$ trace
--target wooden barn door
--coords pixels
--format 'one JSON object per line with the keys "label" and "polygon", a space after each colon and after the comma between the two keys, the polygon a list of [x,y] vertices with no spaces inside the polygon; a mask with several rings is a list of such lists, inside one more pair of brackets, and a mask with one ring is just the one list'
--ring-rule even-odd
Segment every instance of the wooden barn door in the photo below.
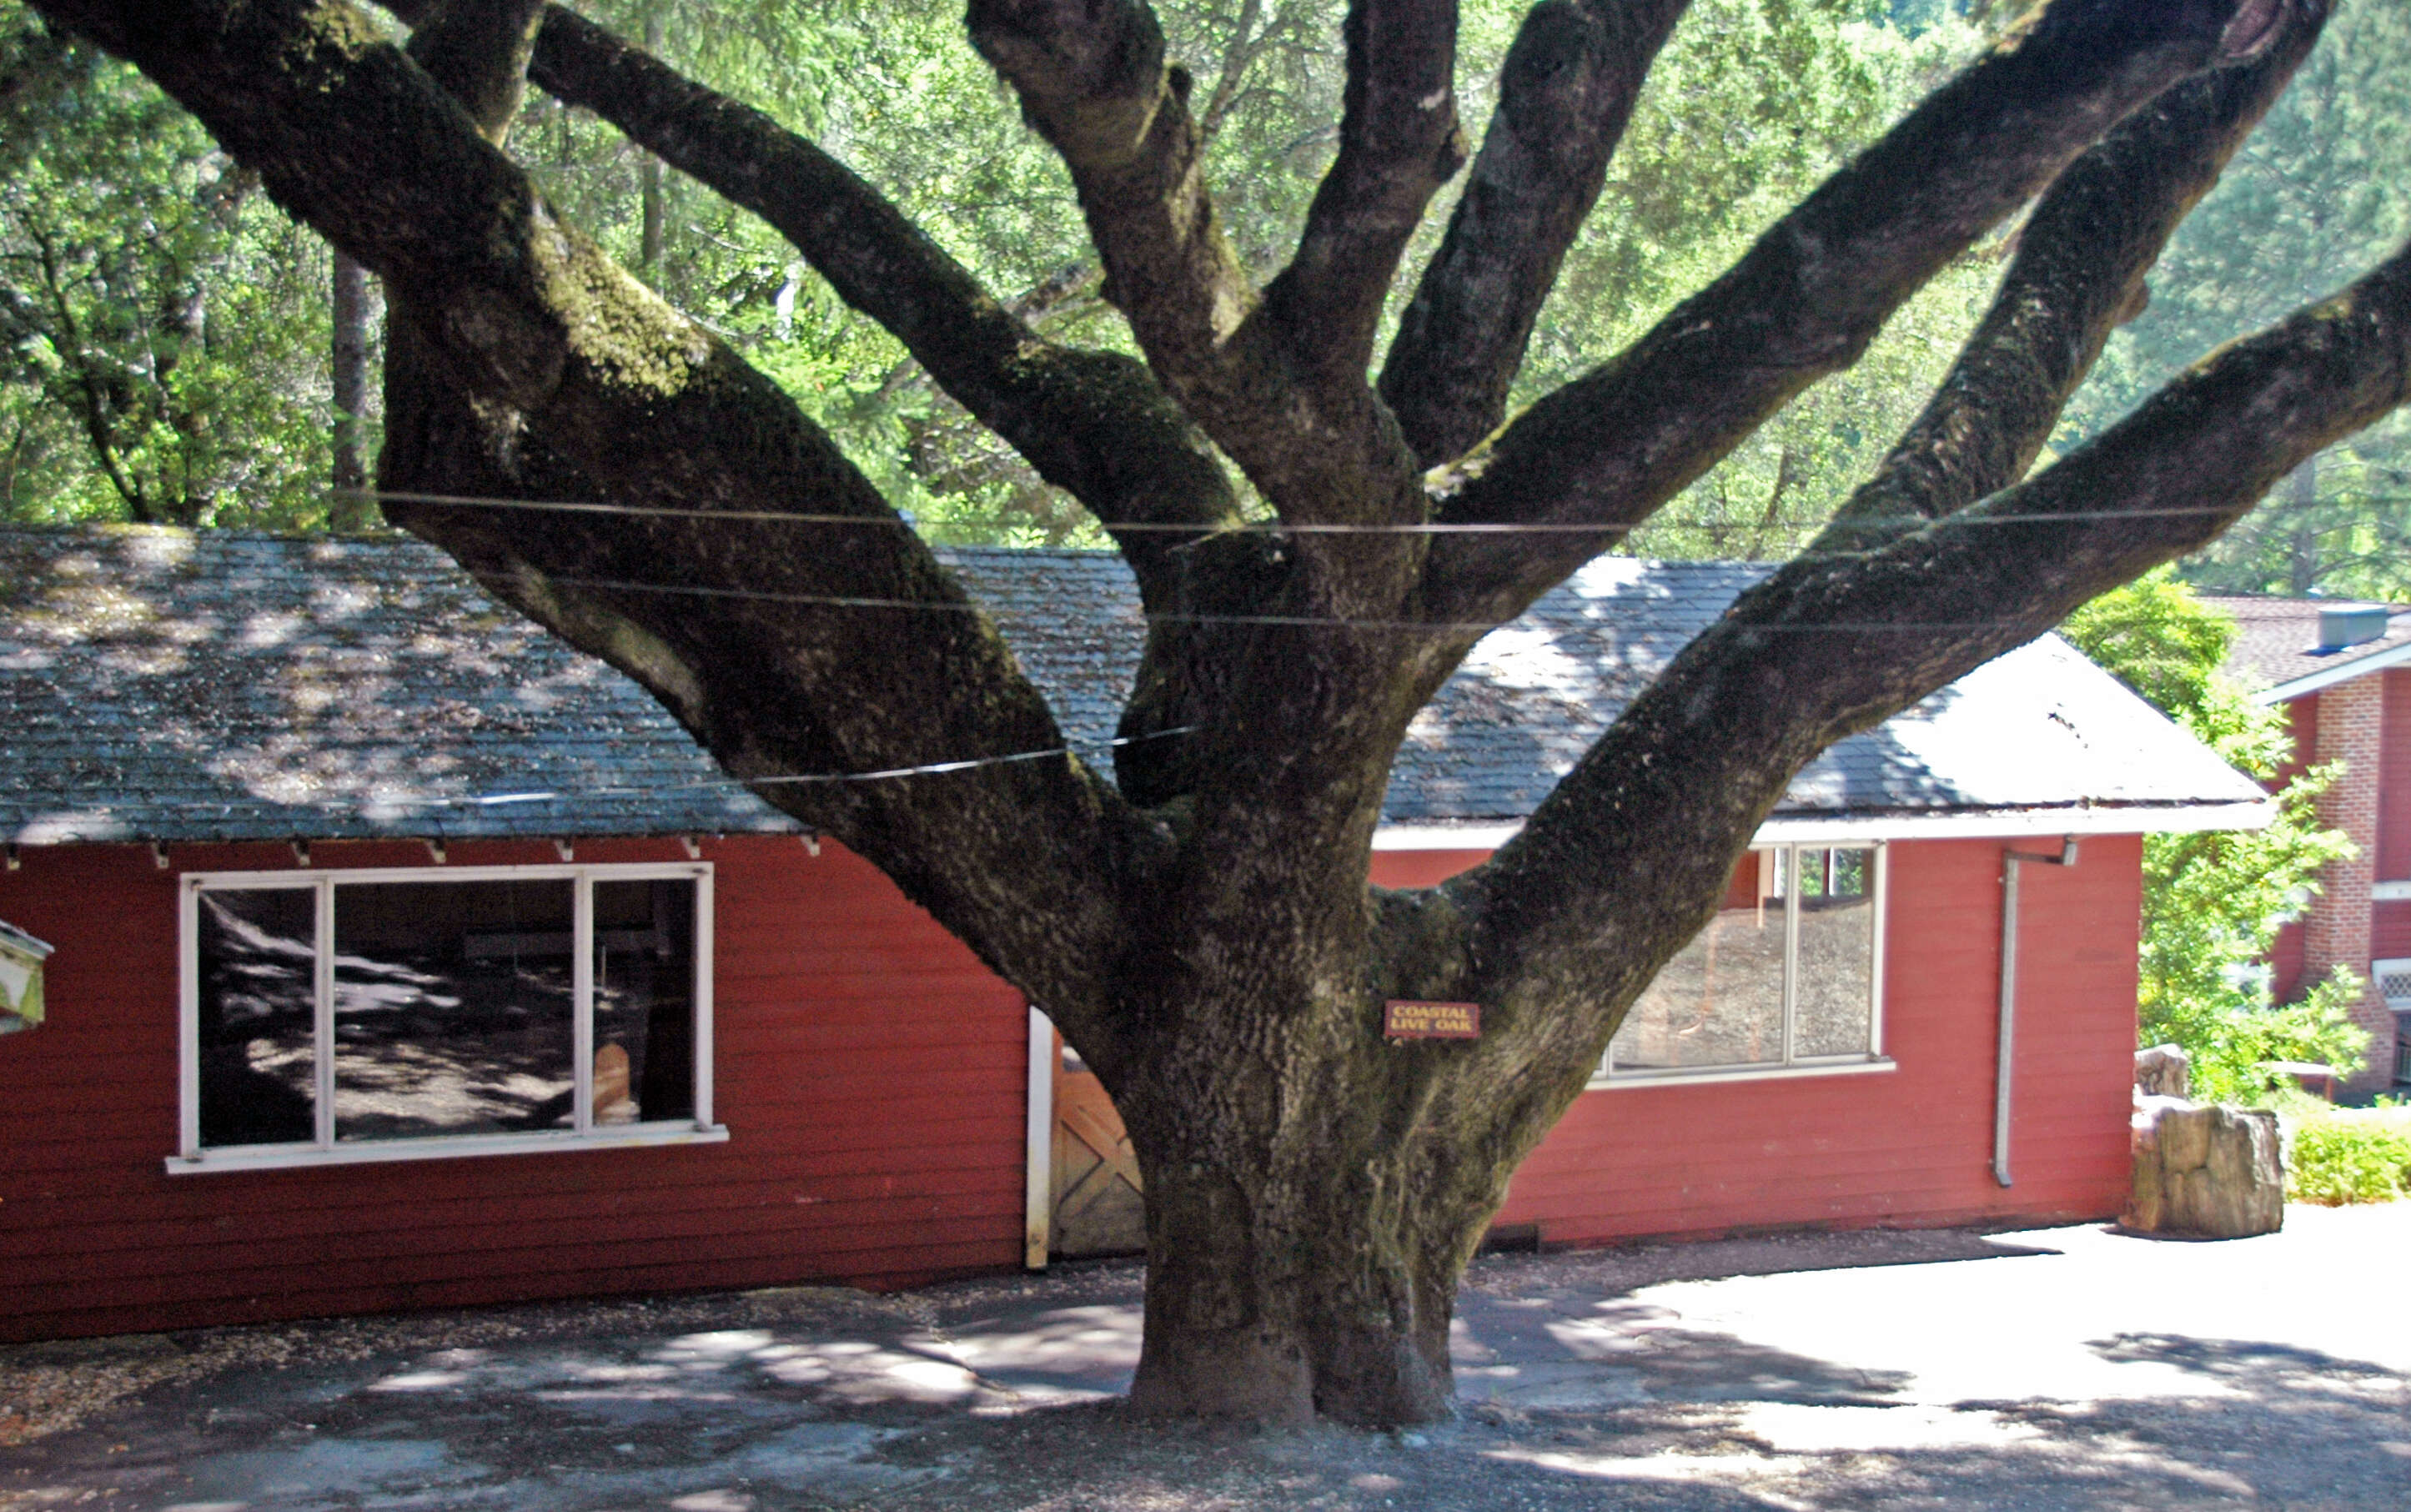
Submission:
{"label": "wooden barn door", "polygon": [[1141,1178],[1120,1118],[1098,1079],[1057,1034],[1052,1060],[1053,1089],[1051,1254],[1066,1257],[1131,1254],[1146,1247]]}

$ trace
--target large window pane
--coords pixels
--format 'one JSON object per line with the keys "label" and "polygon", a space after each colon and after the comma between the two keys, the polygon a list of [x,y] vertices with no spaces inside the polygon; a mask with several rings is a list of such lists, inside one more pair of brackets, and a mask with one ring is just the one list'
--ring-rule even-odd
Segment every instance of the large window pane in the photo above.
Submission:
{"label": "large window pane", "polygon": [[565,879],[519,882],[339,885],[335,890],[335,1137],[345,1141],[540,1130],[574,1125],[574,883]]}
{"label": "large window pane", "polygon": [[1665,967],[1630,1011],[1611,1047],[1610,1063],[1614,1070],[1673,1069],[1776,1063],[1783,1059],[1784,899],[1775,853],[1753,853],[1744,858],[1717,916]]}
{"label": "large window pane", "polygon": [[1874,852],[1866,849],[1807,849],[1801,851],[1801,909],[1795,995],[1795,1058],[1866,1053],[1870,1047],[1874,962]]}
{"label": "large window pane", "polygon": [[199,1137],[204,1147],[309,1141],[315,1138],[314,991],[315,889],[306,888],[211,891],[197,894]]}
{"label": "large window pane", "polygon": [[680,878],[595,883],[592,888],[594,930],[593,1122],[596,1126],[694,1118],[694,882]]}

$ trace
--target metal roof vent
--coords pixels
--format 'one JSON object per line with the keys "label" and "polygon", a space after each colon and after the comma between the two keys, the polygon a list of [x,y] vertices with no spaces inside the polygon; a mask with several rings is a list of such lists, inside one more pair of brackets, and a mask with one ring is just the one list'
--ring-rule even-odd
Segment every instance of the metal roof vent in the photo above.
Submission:
{"label": "metal roof vent", "polygon": [[2320,609],[2318,651],[2330,652],[2380,639],[2389,633],[2389,609],[2382,605]]}

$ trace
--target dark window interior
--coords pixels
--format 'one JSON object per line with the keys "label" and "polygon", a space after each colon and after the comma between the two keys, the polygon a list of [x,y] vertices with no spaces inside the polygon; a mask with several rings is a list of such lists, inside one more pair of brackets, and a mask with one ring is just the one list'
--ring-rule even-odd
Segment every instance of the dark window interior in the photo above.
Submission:
{"label": "dark window interior", "polygon": [[201,1143],[215,1146],[304,1141],[314,1138],[314,1018],[315,898],[312,888],[205,891],[198,896],[199,1119]]}

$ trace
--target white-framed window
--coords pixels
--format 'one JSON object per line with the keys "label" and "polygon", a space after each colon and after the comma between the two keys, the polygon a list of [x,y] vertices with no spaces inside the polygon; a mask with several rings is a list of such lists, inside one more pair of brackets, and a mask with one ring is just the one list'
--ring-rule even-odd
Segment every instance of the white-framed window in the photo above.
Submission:
{"label": "white-framed window", "polygon": [[170,1173],[725,1139],[711,1115],[712,871],[709,863],[186,873],[181,884],[181,1133]]}
{"label": "white-framed window", "polygon": [[1863,846],[1775,845],[1752,849],[1737,865],[1717,916],[1666,966],[1634,1005],[1613,1040],[1594,1087],[1890,1069],[1881,1049],[1887,849],[1881,843]]}
{"label": "white-framed window", "polygon": [[2371,962],[2373,982],[2381,997],[2390,1008],[2398,1012],[2411,1011],[2411,959],[2381,959]]}

